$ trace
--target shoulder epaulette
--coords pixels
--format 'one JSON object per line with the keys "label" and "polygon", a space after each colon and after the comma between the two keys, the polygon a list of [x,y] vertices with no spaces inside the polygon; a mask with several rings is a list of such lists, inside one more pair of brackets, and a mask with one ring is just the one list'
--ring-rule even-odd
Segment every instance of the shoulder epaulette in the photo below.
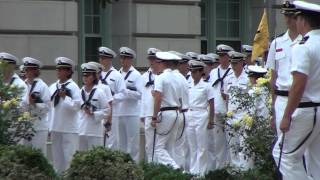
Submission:
{"label": "shoulder epaulette", "polygon": [[300,44],[304,44],[309,38],[309,36],[307,36],[303,37],[303,39],[298,43]]}

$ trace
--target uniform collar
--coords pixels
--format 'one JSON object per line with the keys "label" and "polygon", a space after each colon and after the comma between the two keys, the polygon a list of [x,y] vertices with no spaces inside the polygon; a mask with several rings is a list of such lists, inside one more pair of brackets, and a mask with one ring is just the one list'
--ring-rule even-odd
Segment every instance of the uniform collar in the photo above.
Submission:
{"label": "uniform collar", "polygon": [[[130,71],[134,71],[136,69],[132,66],[131,66],[128,71],[129,72]],[[120,72],[123,72],[123,68],[122,69],[121,67]]]}
{"label": "uniform collar", "polygon": [[[63,83],[61,84],[65,84],[73,81],[72,80],[71,78],[67,80],[67,81]],[[58,84],[60,84],[61,86],[60,80],[58,80]]]}
{"label": "uniform collar", "polygon": [[291,39],[289,35],[289,30],[287,30],[285,34],[282,36],[282,40],[285,41],[296,42],[301,40],[302,38],[303,37],[299,34],[296,38],[297,39],[291,40]]}
{"label": "uniform collar", "polygon": [[167,68],[163,70],[163,74],[165,72],[172,72],[173,70],[169,68]]}
{"label": "uniform collar", "polygon": [[315,29],[317,30],[313,30],[309,31],[307,34],[306,33],[304,37],[308,36],[319,35],[320,35],[320,29]]}

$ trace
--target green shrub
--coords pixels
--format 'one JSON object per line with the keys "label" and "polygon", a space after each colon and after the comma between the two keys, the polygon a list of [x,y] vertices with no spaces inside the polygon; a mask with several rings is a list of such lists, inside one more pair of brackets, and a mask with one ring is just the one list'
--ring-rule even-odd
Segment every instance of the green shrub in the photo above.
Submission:
{"label": "green shrub", "polygon": [[188,180],[192,178],[193,177],[189,174],[184,173],[180,170],[173,169],[171,166],[165,166],[165,165],[150,163],[152,164],[142,163],[141,165],[143,168],[144,172],[144,176],[145,180]]}
{"label": "green shrub", "polygon": [[30,180],[52,179],[56,179],[57,177],[53,168],[46,159],[43,155],[40,150],[37,150],[30,147],[20,145],[12,146],[6,146],[2,145],[4,146],[0,146],[0,177],[4,179],[17,180],[25,179]]}
{"label": "green shrub", "polygon": [[143,179],[143,174],[142,170],[132,159],[128,154],[123,153],[119,151],[114,151],[100,147],[96,147],[91,150],[87,151],[83,151],[77,152],[74,156],[69,169],[64,173],[64,178],[68,180],[87,180],[91,179],[104,180],[138,180]]}

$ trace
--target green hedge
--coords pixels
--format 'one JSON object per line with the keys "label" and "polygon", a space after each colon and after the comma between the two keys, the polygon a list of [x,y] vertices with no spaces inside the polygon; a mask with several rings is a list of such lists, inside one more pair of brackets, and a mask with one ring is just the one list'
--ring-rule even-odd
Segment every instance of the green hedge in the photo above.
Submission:
{"label": "green hedge", "polygon": [[53,168],[46,159],[40,151],[30,147],[20,145],[10,146],[6,146],[2,145],[0,148],[0,177],[4,179],[16,180],[20,180],[24,179],[29,180],[56,179],[57,177],[55,172]]}
{"label": "green hedge", "polygon": [[180,170],[173,169],[171,166],[167,166],[159,164],[152,164],[154,163],[149,164],[145,163],[141,163],[141,165],[144,171],[144,178],[147,180],[188,180],[192,178],[192,177],[190,174],[184,173]]}
{"label": "green hedge", "polygon": [[91,150],[87,151],[80,151],[75,154],[72,161],[69,169],[64,173],[64,178],[68,180],[80,180],[78,179],[85,180],[94,179],[101,180],[99,179],[108,180],[143,180],[143,172],[141,168],[136,164],[128,154],[123,153],[119,151],[114,151],[100,147],[96,147]]}

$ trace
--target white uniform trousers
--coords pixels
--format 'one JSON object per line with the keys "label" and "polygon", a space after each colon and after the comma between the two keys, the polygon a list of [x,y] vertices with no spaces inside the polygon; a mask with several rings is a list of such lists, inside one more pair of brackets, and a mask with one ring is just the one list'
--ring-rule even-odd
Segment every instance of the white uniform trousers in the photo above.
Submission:
{"label": "white uniform trousers", "polygon": [[103,144],[103,138],[101,137],[92,136],[80,135],[79,138],[79,150],[83,151],[91,149],[96,146],[102,146]]}
{"label": "white uniform trousers", "polygon": [[185,112],[181,113],[179,113],[179,117],[180,117],[177,122],[178,127],[177,131],[175,144],[174,149],[174,155],[173,157],[176,162],[179,166],[185,170],[187,170],[187,168],[186,166],[190,163],[187,163],[188,145],[186,137],[186,121],[188,121],[187,113]]}
{"label": "white uniform trousers", "polygon": [[140,141],[139,143],[140,137],[140,120],[139,116],[119,116],[118,132],[119,134],[118,139],[119,149],[124,152],[130,154],[133,160],[138,161],[139,161],[139,149]]}
{"label": "white uniform trousers", "polygon": [[278,136],[280,134],[281,134],[280,128],[280,124],[283,117],[284,112],[288,101],[288,97],[284,96],[279,96],[279,94],[276,98],[274,106],[275,112],[275,123]]}
{"label": "white uniform trousers", "polygon": [[209,168],[209,164],[211,160],[209,157],[208,144],[207,145],[208,131],[207,127],[208,123],[208,114],[207,110],[201,110],[191,111],[191,109],[188,113],[188,117],[187,130],[187,135],[188,143],[190,151],[190,172],[193,174],[197,174],[204,175],[210,170]]}
{"label": "white uniform trousers", "polygon": [[211,170],[215,170],[216,168],[216,157],[217,159],[215,151],[216,150],[215,143],[216,140],[214,139],[216,138],[215,135],[215,129],[213,128],[211,129],[207,129],[207,138],[206,138],[208,146],[207,149],[208,147],[208,159],[211,159],[208,162],[208,169]]}
{"label": "white uniform trousers", "polygon": [[72,133],[54,132],[55,131],[51,132],[52,150],[53,165],[57,172],[60,174],[69,167],[71,161],[74,154],[78,148],[79,138],[77,133]]}
{"label": "white uniform trousers", "polygon": [[171,165],[173,168],[178,169],[179,167],[175,160],[174,159],[174,154],[175,154],[174,150],[176,143],[177,137],[178,124],[180,120],[179,112],[177,111],[171,110],[169,111],[165,111],[161,112],[160,120],[161,122],[157,124],[157,126],[156,131],[157,131],[155,143],[155,157],[154,161],[161,164],[167,165]]}
{"label": "white uniform trousers", "polygon": [[145,145],[147,160],[147,162],[152,162],[153,145],[155,133],[154,135],[154,129],[151,125],[152,117],[145,117],[144,121],[145,125],[144,128],[145,126]]}
{"label": "white uniform trousers", "polygon": [[29,145],[37,149],[40,149],[42,153],[46,156],[47,156],[47,143],[48,131],[46,130],[38,130],[40,131],[36,131],[36,132],[32,138],[31,142],[24,139],[22,142],[22,144],[27,145]]}
{"label": "white uniform trousers", "polygon": [[106,141],[106,147],[107,147],[114,150],[119,150],[118,139],[119,135],[118,131],[119,117],[120,116],[112,116],[112,120],[111,131],[107,134],[109,134],[109,136]]}
{"label": "white uniform trousers", "polygon": [[[309,175],[309,179],[320,179],[320,171],[319,173],[320,165],[319,147],[320,141],[320,110],[318,107],[316,117],[317,117],[315,125],[314,122],[314,118],[315,110],[314,106],[309,108],[297,108],[293,114],[291,119],[291,123],[289,131],[285,135],[283,146],[282,156],[280,164],[280,170],[283,176],[283,180],[297,180],[308,179]],[[278,140],[275,145],[273,151],[273,156],[277,164],[279,160],[280,150],[279,144],[282,140],[283,133],[280,133]],[[308,175],[303,164],[303,156],[307,150],[308,153],[307,168],[309,170]],[[310,135],[306,140],[309,133]],[[310,134],[311,130],[313,132]],[[312,157],[312,160],[309,159]]]}
{"label": "white uniform trousers", "polygon": [[[214,133],[214,148],[215,148],[213,152],[210,150],[210,156],[213,157],[213,161],[215,160],[216,162],[216,169],[220,169],[225,167],[229,162],[229,156],[228,145],[226,137],[226,133],[224,129],[224,119],[225,114],[215,114],[215,116],[214,120],[215,124],[213,129]],[[212,155],[213,153],[216,155]],[[214,158],[213,156],[214,156],[216,157]],[[209,148],[210,149],[210,145]]]}

